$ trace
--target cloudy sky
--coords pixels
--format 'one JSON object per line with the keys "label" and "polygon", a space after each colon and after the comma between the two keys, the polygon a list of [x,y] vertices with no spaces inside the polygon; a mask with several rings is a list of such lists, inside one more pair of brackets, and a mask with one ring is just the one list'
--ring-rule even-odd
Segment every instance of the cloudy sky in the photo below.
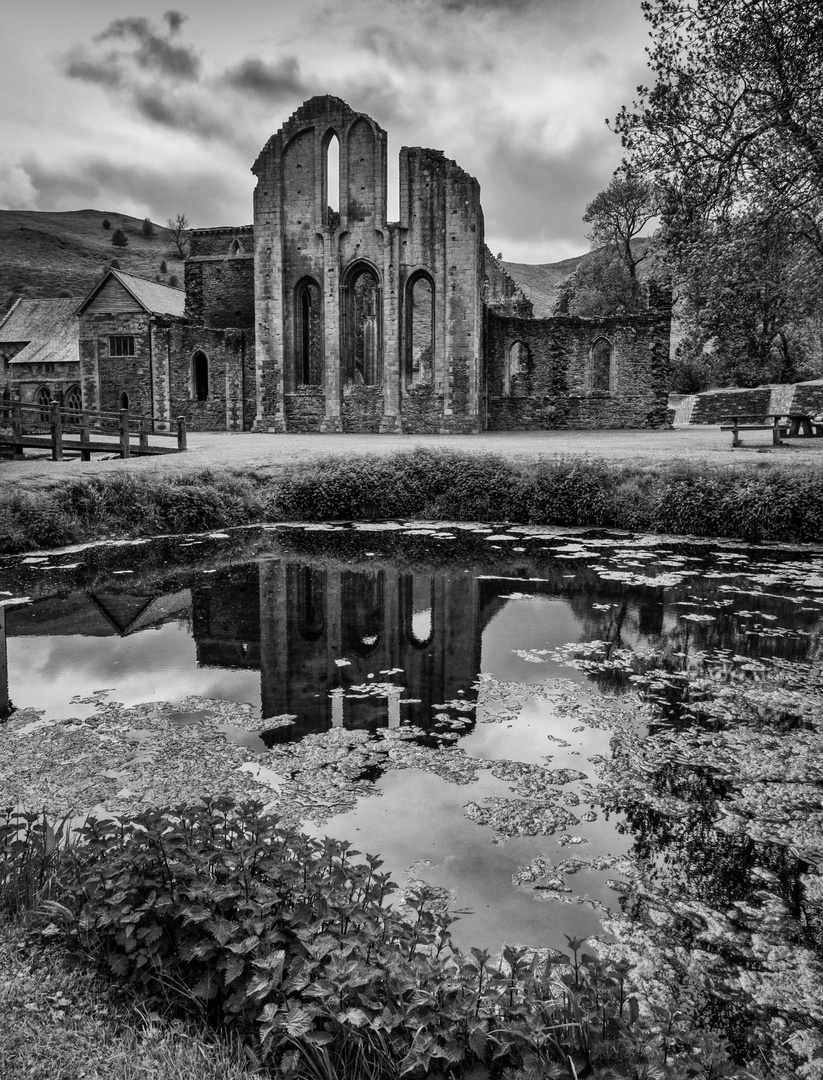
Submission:
{"label": "cloudy sky", "polygon": [[90,208],[150,217],[159,223],[182,211],[196,227],[251,222],[252,163],[263,144],[304,99],[318,93],[332,93],[375,118],[389,134],[390,218],[397,216],[397,155],[402,144],[440,148],[480,180],[488,244],[510,261],[547,262],[578,254],[588,247],[581,217],[588,202],[606,185],[620,158],[619,140],[605,126],[645,77],[646,31],[638,0],[229,0],[182,0],[173,8],[167,0],[0,0],[0,208],[52,211]]}

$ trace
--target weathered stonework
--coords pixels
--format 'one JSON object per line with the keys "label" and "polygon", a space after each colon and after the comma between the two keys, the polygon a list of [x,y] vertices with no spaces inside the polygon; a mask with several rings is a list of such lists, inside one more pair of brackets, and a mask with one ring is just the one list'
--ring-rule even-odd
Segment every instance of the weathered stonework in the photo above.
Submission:
{"label": "weathered stonework", "polygon": [[[631,315],[596,318],[535,318],[533,304],[485,244],[479,182],[438,150],[404,146],[399,153],[400,221],[387,222],[387,134],[374,120],[335,97],[319,96],[306,101],[267,142],[251,169],[256,178],[252,226],[192,230],[185,267],[185,292],[111,269],[80,306],[79,377],[85,409],[115,412],[127,401],[130,411],[171,421],[183,415],[192,430],[329,432],[470,433],[488,429],[644,427],[665,425],[671,298],[650,286],[647,309]],[[67,382],[68,372],[48,372],[55,388]],[[339,166],[332,170],[330,145],[339,145]],[[129,337],[129,351],[119,351],[112,339]]]}

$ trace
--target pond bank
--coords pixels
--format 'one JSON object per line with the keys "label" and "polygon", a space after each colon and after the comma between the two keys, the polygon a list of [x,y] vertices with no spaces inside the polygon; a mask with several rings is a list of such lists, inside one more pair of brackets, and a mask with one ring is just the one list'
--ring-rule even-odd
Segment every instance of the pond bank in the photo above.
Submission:
{"label": "pond bank", "polygon": [[[0,555],[102,539],[184,533],[269,521],[371,520],[398,517],[445,520],[620,528],[637,531],[737,538],[752,541],[823,542],[823,473],[818,466],[797,468],[799,458],[775,459],[750,456],[718,465],[705,456],[696,463],[683,458],[656,460],[644,457],[617,463],[596,455],[522,456],[418,445],[408,450],[270,462],[264,471],[249,463],[216,470],[181,469],[182,458],[174,458],[175,468],[118,468],[72,476],[63,470],[46,483],[37,471],[0,487]],[[7,469],[30,463],[5,463]]]}

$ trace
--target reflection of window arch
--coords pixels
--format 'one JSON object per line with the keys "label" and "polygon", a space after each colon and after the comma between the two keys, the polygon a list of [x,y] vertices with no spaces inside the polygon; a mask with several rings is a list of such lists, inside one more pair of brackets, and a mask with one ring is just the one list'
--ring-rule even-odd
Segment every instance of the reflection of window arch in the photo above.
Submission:
{"label": "reflection of window arch", "polygon": [[321,293],[317,282],[309,277],[299,282],[295,291],[295,370],[297,383],[303,385],[321,385],[323,380],[323,347]]}
{"label": "reflection of window arch", "polygon": [[63,404],[64,410],[68,415],[68,420],[76,420],[82,411],[82,400],[81,389],[77,384],[68,389],[65,395]]}
{"label": "reflection of window arch", "polygon": [[321,637],[325,628],[325,613],[326,579],[324,571],[305,566],[296,568],[296,603],[298,632],[305,641],[316,641]]}
{"label": "reflection of window arch", "polygon": [[414,648],[423,648],[430,645],[434,636],[434,581],[432,577],[420,574],[402,576],[400,585],[401,614],[404,637]]}
{"label": "reflection of window arch", "polygon": [[608,393],[612,390],[613,372],[613,347],[610,341],[604,336],[596,339],[591,348],[590,365],[590,392]]}
{"label": "reflection of window arch", "polygon": [[406,290],[406,385],[430,385],[433,380],[434,350],[434,285],[429,275],[421,271],[410,278]]}
{"label": "reflection of window arch", "polygon": [[522,340],[516,340],[508,344],[504,376],[504,394],[507,396],[511,394],[515,384],[514,380],[519,376],[526,376],[528,372],[529,351],[527,346]]}
{"label": "reflection of window arch", "polygon": [[331,130],[324,139],[323,156],[324,165],[323,172],[323,188],[324,200],[323,204],[324,218],[327,224],[334,229],[339,223],[340,201],[340,145],[339,140],[335,132]]}
{"label": "reflection of window arch", "polygon": [[120,396],[120,409],[128,411],[129,409],[129,396],[127,392],[123,391]]}
{"label": "reflection of window arch", "polygon": [[208,358],[202,350],[198,350],[192,357],[191,382],[191,396],[198,401],[207,401],[209,394],[209,383]]}
{"label": "reflection of window arch", "polygon": [[48,386],[41,386],[37,391],[35,397],[35,403],[39,408],[39,417],[40,421],[46,423],[50,421],[51,392]]}
{"label": "reflection of window arch", "polygon": [[341,574],[342,610],[342,637],[344,653],[352,652],[362,657],[369,655],[379,647],[383,631],[384,611],[384,594],[383,571],[374,573],[345,571]]}
{"label": "reflection of window arch", "polygon": [[359,263],[349,272],[344,293],[345,337],[345,375],[348,382],[358,384],[379,385],[382,377],[380,358],[380,304],[381,292],[377,274],[368,264]]}

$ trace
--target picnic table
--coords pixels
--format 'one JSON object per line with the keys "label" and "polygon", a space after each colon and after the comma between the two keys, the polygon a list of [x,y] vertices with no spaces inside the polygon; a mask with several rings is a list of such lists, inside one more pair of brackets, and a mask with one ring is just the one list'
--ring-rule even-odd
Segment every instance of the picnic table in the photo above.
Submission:
{"label": "picnic table", "polygon": [[816,420],[818,413],[804,412],[786,412],[751,415],[733,415],[721,417],[721,431],[732,431],[732,447],[742,446],[739,435],[740,431],[767,430],[772,431],[772,445],[780,446],[785,438],[823,438],[823,421]]}

